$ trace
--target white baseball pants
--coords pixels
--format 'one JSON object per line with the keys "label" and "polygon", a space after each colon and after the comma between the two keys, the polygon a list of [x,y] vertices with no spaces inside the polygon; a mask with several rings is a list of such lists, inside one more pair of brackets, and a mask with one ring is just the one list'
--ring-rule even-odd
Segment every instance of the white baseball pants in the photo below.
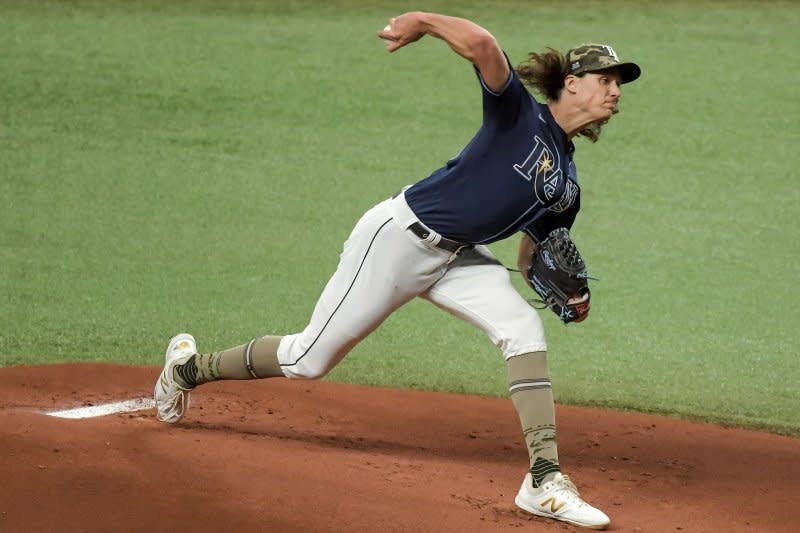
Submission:
{"label": "white baseball pants", "polygon": [[379,203],[363,215],[344,244],[337,269],[322,292],[306,328],[300,333],[285,336],[278,347],[278,359],[285,375],[290,378],[311,379],[322,377],[337,365],[351,349],[374,330],[394,311],[415,297],[421,297],[483,330],[507,358],[530,352],[547,351],[542,322],[536,311],[522,297],[511,283],[508,270],[499,263],[485,246],[477,246],[456,255],[432,245],[440,237],[435,232],[424,241],[406,228],[418,221],[401,194]]}

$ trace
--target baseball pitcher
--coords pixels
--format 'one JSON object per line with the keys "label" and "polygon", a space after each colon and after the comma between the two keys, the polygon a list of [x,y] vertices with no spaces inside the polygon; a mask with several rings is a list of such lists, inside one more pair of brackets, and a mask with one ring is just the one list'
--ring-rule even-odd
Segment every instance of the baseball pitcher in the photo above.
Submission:
{"label": "baseball pitcher", "polygon": [[586,43],[563,53],[553,49],[531,54],[515,69],[491,33],[469,20],[432,13],[410,12],[393,18],[378,34],[391,54],[427,35],[439,39],[473,66],[482,102],[482,125],[462,151],[429,175],[376,204],[359,219],[343,246],[339,265],[322,292],[305,329],[291,334],[263,336],[227,350],[200,353],[191,334],[177,334],[167,346],[165,365],[154,390],[158,420],[175,424],[185,415],[192,389],[211,380],[272,378],[315,379],[325,375],[394,311],[413,298],[421,297],[482,330],[497,347],[507,363],[509,393],[520,420],[531,462],[514,502],[527,512],[599,530],[609,525],[609,517],[583,500],[574,484],[560,470],[556,441],[556,422],[543,323],[534,307],[513,287],[508,271],[485,246],[516,234],[521,236],[517,266],[543,306],[555,312],[563,322],[580,322],[588,316],[591,298],[586,267],[569,233],[580,207],[581,191],[573,155],[578,135],[596,142],[603,126],[618,110],[622,85],[638,78],[641,70],[635,63],[621,61],[611,45]]}

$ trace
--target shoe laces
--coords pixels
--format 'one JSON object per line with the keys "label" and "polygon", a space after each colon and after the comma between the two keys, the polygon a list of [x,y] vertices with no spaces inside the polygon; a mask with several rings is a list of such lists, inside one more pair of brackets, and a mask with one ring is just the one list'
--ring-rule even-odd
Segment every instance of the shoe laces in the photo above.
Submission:
{"label": "shoe laces", "polygon": [[580,504],[586,504],[580,497],[578,489],[568,476],[562,474],[560,477],[557,477],[551,482],[556,489],[566,492],[566,497]]}
{"label": "shoe laces", "polygon": [[577,494],[578,494],[578,490],[575,485],[567,475],[562,474],[559,479],[553,481],[566,489]]}

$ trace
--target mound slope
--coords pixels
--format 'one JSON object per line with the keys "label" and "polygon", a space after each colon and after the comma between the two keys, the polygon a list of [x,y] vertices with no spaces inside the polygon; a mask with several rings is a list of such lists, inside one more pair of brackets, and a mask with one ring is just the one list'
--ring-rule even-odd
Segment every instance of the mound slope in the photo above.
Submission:
{"label": "mound slope", "polygon": [[[237,532],[242,531],[573,531],[566,525],[528,515],[516,509],[512,500],[528,463],[516,417],[509,400],[329,383],[280,380],[214,383],[199,388],[185,420],[174,427],[157,422],[151,410],[74,421],[41,415],[45,411],[149,396],[159,368],[71,364],[0,368],[0,531],[137,531]],[[791,532],[800,521],[800,441],[787,437],[646,415],[564,406],[557,407],[562,468],[575,480],[585,499],[603,509],[612,519],[611,530],[639,532]]]}

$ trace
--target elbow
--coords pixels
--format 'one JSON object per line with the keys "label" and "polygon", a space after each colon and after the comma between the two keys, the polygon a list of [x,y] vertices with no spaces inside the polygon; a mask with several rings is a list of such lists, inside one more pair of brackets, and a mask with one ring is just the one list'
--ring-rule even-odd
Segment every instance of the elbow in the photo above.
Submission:
{"label": "elbow", "polygon": [[497,54],[499,49],[499,45],[493,35],[486,30],[478,27],[473,30],[466,40],[465,45],[465,57],[474,64],[478,66],[487,58]]}

